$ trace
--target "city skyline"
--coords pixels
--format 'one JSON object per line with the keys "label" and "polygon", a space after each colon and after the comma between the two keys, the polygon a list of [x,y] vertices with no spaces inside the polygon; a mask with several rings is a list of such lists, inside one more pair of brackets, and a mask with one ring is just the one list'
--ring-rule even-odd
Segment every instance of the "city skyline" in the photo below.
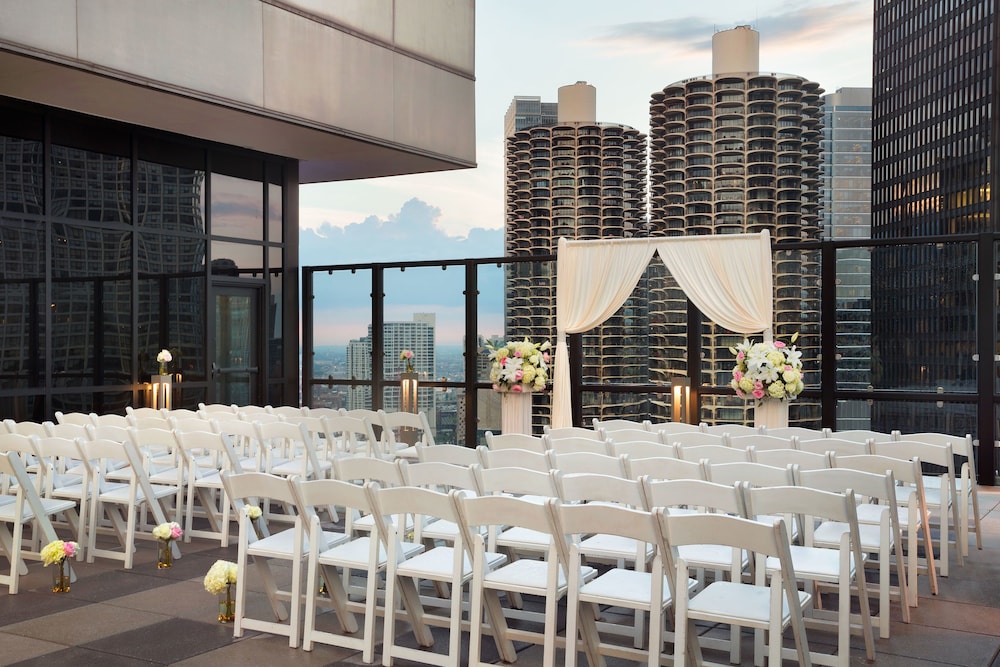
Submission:
{"label": "city skyline", "polygon": [[[301,188],[300,228],[303,239],[303,264],[428,258],[422,244],[409,241],[433,237],[436,258],[502,255],[503,203],[503,115],[513,97],[532,94],[553,101],[558,88],[584,79],[597,88],[598,121],[627,124],[646,134],[649,130],[649,102],[651,94],[674,82],[711,73],[711,37],[717,31],[748,24],[761,32],[760,70],[801,75],[820,84],[829,93],[843,87],[871,87],[873,1],[830,2],[815,0],[793,4],[770,0],[751,4],[730,0],[714,0],[700,11],[678,4],[639,0],[616,8],[613,23],[596,2],[560,2],[529,6],[526,2],[478,3],[476,20],[477,92],[477,169],[305,186]],[[391,237],[393,244],[340,243],[354,254],[310,263],[307,248],[322,248],[329,237],[341,241],[348,224],[354,236]],[[367,246],[378,256],[359,257]]]}

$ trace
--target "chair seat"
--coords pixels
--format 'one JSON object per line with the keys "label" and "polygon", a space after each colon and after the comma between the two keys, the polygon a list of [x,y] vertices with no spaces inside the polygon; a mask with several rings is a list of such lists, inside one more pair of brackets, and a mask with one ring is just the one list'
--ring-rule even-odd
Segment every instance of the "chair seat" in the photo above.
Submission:
{"label": "chair seat", "polygon": [[[303,475],[303,461],[294,459],[272,465],[269,472],[280,476]],[[322,459],[319,462],[320,473],[325,473],[332,470],[333,465],[331,460]],[[311,463],[306,463],[305,468],[305,473],[307,477],[317,477],[316,471]]]}
{"label": "chair seat", "polygon": [[[122,485],[117,487],[106,490],[99,495],[99,501],[121,504],[129,503],[130,490],[128,485]],[[154,500],[175,495],[177,492],[177,487],[162,485],[151,485]],[[146,500],[145,496],[141,488],[136,490],[136,503],[140,503]]]}
{"label": "chair seat", "polygon": [[[246,552],[252,555],[269,558],[289,558],[294,552],[294,529],[287,529],[248,544]],[[348,536],[341,532],[323,531],[327,546],[331,547],[341,544],[347,540]],[[301,552],[304,558],[308,553],[309,549],[308,535],[303,535]]]}
{"label": "chair seat", "polygon": [[[581,540],[579,547],[581,554],[591,558],[606,559],[621,559],[634,560],[639,550],[639,545],[637,541],[631,538],[621,536],[605,534],[596,534]],[[651,544],[647,544],[645,551],[646,559],[650,558],[654,552]]]}
{"label": "chair seat", "polygon": [[[770,592],[768,588],[723,581],[717,581],[710,584],[688,602],[688,613],[691,618],[727,623],[733,623],[766,629],[769,625],[770,613]],[[782,596],[782,615],[781,622],[783,627],[790,623],[791,617],[786,597]],[[812,601],[812,595],[803,591],[798,591],[800,606],[805,607]]]}
{"label": "chair seat", "polygon": [[[690,567],[697,567],[709,569],[730,569],[733,564],[733,549],[725,546],[708,544],[710,545],[681,545],[678,549],[679,556],[685,560]],[[741,569],[745,568],[749,563],[748,557],[744,551],[741,557]]]}
{"label": "chair seat", "polygon": [[501,532],[497,538],[497,544],[503,546],[516,550],[527,551],[543,551],[547,549],[551,543],[551,536],[547,533],[533,530],[521,527],[511,527]]}
{"label": "chair seat", "polygon": [[[850,531],[847,523],[832,521],[826,521],[815,529],[813,539],[815,546],[833,549],[839,548],[841,535]],[[880,552],[883,546],[882,542],[880,526],[873,523],[867,523],[858,525],[861,551],[869,553]],[[889,531],[889,543],[885,546],[891,550],[895,543],[892,531]]]}
{"label": "chair seat", "polygon": [[[486,573],[483,578],[484,587],[533,595],[545,595],[548,576],[549,562],[530,559],[520,559],[509,563],[491,572]],[[565,593],[567,582],[565,574],[559,566],[556,588],[559,595]],[[581,566],[581,581],[588,581],[596,577],[596,570],[588,566]]]}
{"label": "chair seat", "polygon": [[[68,500],[62,500],[46,498],[40,498],[46,515],[50,515],[70,510],[75,510],[76,506],[76,502]],[[0,504],[0,522],[12,523],[16,521],[15,512],[16,506],[12,497],[11,502]],[[26,501],[23,505],[20,519],[20,523],[26,523],[32,521],[36,516]]]}
{"label": "chair seat", "polygon": [[[322,564],[354,569],[368,569],[369,563],[370,537],[364,536],[346,542],[328,549],[320,553],[317,560]],[[424,550],[423,545],[406,542],[401,542],[402,558],[409,559]],[[380,544],[379,548],[377,568],[381,569],[385,567],[387,556],[384,546]]]}
{"label": "chair seat", "polygon": [[[450,580],[453,576],[454,562],[454,547],[440,546],[418,554],[407,560],[401,562],[397,567],[397,576],[444,581]],[[494,569],[507,562],[507,557],[503,554],[492,552],[484,552],[487,569]],[[463,559],[462,582],[467,581],[472,575],[472,563],[466,554]]]}
{"label": "chair seat", "polygon": [[[798,578],[819,581],[837,582],[840,578],[840,552],[831,548],[809,547],[791,544],[790,549],[795,573]],[[780,565],[778,558],[768,557],[766,561],[767,572],[774,572],[778,570]],[[856,570],[853,554],[849,554],[849,571],[852,579]]]}
{"label": "chair seat", "polygon": [[[629,608],[646,608],[651,605],[652,581],[651,573],[615,568],[581,586],[578,594],[580,601]],[[671,601],[667,579],[663,577],[661,608],[666,607]],[[691,580],[697,587],[697,581]]]}

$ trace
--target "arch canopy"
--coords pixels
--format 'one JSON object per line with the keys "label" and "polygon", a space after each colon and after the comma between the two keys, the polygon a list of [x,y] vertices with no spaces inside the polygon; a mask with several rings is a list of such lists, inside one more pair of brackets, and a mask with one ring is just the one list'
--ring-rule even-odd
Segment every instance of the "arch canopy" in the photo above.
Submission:
{"label": "arch canopy", "polygon": [[561,237],[558,244],[556,296],[556,343],[552,426],[558,428],[572,425],[572,412],[567,335],[587,331],[604,322],[620,308],[631,294],[654,254],[658,255],[687,297],[711,320],[729,330],[746,335],[763,331],[766,341],[772,338],[771,323],[773,319],[773,284],[770,236],[766,230],[758,234],[715,235],[629,239],[571,241]]}

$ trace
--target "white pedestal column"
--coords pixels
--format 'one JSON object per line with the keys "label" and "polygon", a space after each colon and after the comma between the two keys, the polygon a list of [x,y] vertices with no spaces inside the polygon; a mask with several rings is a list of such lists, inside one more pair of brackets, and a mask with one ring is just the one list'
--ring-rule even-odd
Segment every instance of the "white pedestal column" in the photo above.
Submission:
{"label": "white pedestal column", "polygon": [[163,375],[151,375],[151,382],[152,393],[151,402],[151,406],[157,409],[172,409],[172,380],[173,376],[169,374]]}
{"label": "white pedestal column", "polygon": [[785,400],[766,399],[754,409],[754,421],[756,427],[766,426],[768,428],[783,428],[788,426],[789,402]]}
{"label": "white pedestal column", "polygon": [[531,435],[532,431],[531,425],[532,409],[532,394],[528,392],[506,392],[501,395],[501,432],[505,434],[510,433],[519,433]]}

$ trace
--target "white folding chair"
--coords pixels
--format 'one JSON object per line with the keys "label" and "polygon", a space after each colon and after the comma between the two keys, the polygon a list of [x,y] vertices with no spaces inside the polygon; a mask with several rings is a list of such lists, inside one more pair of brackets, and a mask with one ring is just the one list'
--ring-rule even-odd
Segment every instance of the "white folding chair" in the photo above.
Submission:
{"label": "white folding chair", "polygon": [[257,419],[254,423],[258,440],[265,449],[265,462],[264,471],[283,477],[300,476],[304,479],[320,479],[328,477],[333,465],[332,461],[319,458],[313,438],[303,425],[287,421],[263,422]]}
{"label": "white folding chair", "polygon": [[895,438],[892,433],[861,429],[851,429],[839,431],[833,431],[829,429],[824,429],[824,438],[833,438],[841,440],[847,440],[862,443],[891,441]]}
{"label": "white folding chair", "polygon": [[[383,640],[383,665],[390,666],[395,658],[399,658],[442,667],[459,667],[462,658],[461,649],[464,602],[463,589],[473,576],[472,560],[466,552],[463,532],[457,529],[459,521],[455,500],[446,493],[427,488],[406,486],[371,490],[375,512],[384,518],[411,513],[413,524],[448,524],[456,528],[445,545],[432,541],[422,553],[417,553],[408,558],[404,558],[405,547],[395,524],[388,520],[383,524],[387,532],[383,539],[387,554],[385,618]],[[399,586],[410,587],[415,581],[418,587],[422,580],[451,591],[447,599],[412,596],[411,600],[418,600],[421,608],[409,610],[409,617],[419,614],[423,624],[448,627],[448,647],[444,654],[423,649],[407,647],[397,642],[400,597]],[[491,570],[505,563],[507,557],[496,553],[486,553],[485,566]],[[430,613],[442,608],[446,613]],[[422,639],[415,635],[418,644]]]}
{"label": "white folding chair", "polygon": [[[163,505],[163,500],[176,496],[178,490],[176,486],[150,483],[138,451],[130,441],[118,442],[107,440],[86,441],[77,439],[82,464],[90,467],[88,473],[94,485],[93,504],[88,529],[87,563],[93,563],[97,556],[123,561],[125,569],[132,569],[136,537],[156,539],[139,531],[139,512],[151,514],[156,525],[165,523],[168,508]],[[122,550],[97,547],[98,524],[106,516]],[[120,482],[110,479],[107,474],[125,467],[130,469],[127,481]],[[180,551],[176,541],[170,541],[174,558],[180,558]]]}
{"label": "white folding chair", "polygon": [[[28,573],[24,558],[40,559],[40,552],[26,549],[22,531],[27,523],[32,525],[32,541],[43,546],[52,541],[59,539],[49,519],[52,515],[63,513],[76,515],[76,503],[71,500],[45,499],[39,495],[20,458],[16,452],[1,452],[0,457],[0,478],[12,478],[12,484],[0,479],[0,484],[10,490],[0,497],[0,550],[6,555],[10,565],[9,573],[0,576],[0,584],[7,584],[9,594],[18,594],[19,577]],[[71,581],[76,578],[70,566]],[[13,529],[8,528],[8,523]]]}
{"label": "white folding chair", "polygon": [[551,449],[549,453],[550,469],[557,470],[567,474],[591,473],[625,478],[628,476],[626,456],[615,456],[602,453],[580,452],[571,452],[559,453]]}
{"label": "white folding chair", "polygon": [[618,418],[603,420],[595,417],[592,421],[593,430],[598,431],[603,428],[608,432],[626,430],[644,430],[643,422],[630,419],[622,419]]}
{"label": "white folding chair", "polygon": [[[326,458],[331,460],[335,458],[357,456],[375,456],[378,445],[372,424],[366,419],[339,414],[332,415],[328,414],[321,415],[325,421],[328,434],[333,438],[333,442],[327,442]],[[316,411],[309,411],[310,415]]]}
{"label": "white folding chair", "polygon": [[724,442],[730,447],[745,450],[752,445],[756,450],[772,449],[784,449],[793,448],[794,442],[791,436],[785,436],[756,433],[754,434],[734,435],[728,434],[724,435]]}
{"label": "white folding chair", "polygon": [[483,468],[516,467],[545,472],[550,469],[550,462],[547,452],[541,452],[519,449],[507,449],[491,450],[481,445],[478,449],[480,457],[480,463]]}
{"label": "white folding chair", "polygon": [[631,441],[619,442],[612,439],[610,448],[612,454],[618,456],[625,455],[632,459],[657,458],[663,457],[670,458],[677,458],[676,446],[655,442]]}
{"label": "white folding chair", "polygon": [[[855,511],[864,510],[865,522],[859,521],[858,530],[861,552],[877,555],[878,580],[876,590],[869,586],[868,595],[876,594],[879,600],[878,613],[872,616],[872,623],[879,628],[880,638],[890,638],[890,603],[893,598],[899,599],[903,623],[910,623],[909,585],[903,552],[903,534],[899,524],[900,516],[896,506],[893,475],[890,471],[878,473],[846,468],[831,468],[797,471],[796,476],[799,486],[840,493],[849,488],[862,503]],[[842,522],[826,522],[812,534],[814,543],[838,549],[843,535],[850,529]],[[896,573],[896,585],[892,586],[891,573],[894,562]],[[916,544],[914,534],[912,545]]]}
{"label": "white folding chair", "polygon": [[417,458],[419,462],[436,462],[467,466],[474,464],[480,464],[480,454],[476,448],[450,444],[439,444],[432,447],[428,446],[417,446]]}
{"label": "white folding chair", "polygon": [[834,437],[829,437],[810,440],[797,440],[797,448],[804,451],[821,454],[832,453],[837,456],[845,456],[866,455],[872,453],[872,440],[862,441],[851,440]]}
{"label": "white folding chair", "polygon": [[425,412],[412,413],[401,411],[389,412],[378,410],[379,422],[382,428],[381,439],[382,450],[380,455],[390,457],[416,458],[415,445],[420,444],[430,446],[435,446],[435,440]]}
{"label": "white folding chair", "polygon": [[681,422],[656,422],[645,419],[643,426],[645,430],[653,432],[663,432],[668,442],[671,440],[670,435],[677,433],[681,433],[700,432],[700,426],[697,424],[689,424]]}
{"label": "white folding chair", "polygon": [[570,437],[576,437],[587,438],[595,440],[603,440],[603,437],[595,430],[591,428],[577,427],[561,427],[553,428],[546,424],[543,428],[543,435],[548,435],[552,439],[560,439]]}
{"label": "white folding chair", "polygon": [[[949,576],[950,562],[950,545],[955,544],[956,559],[960,567],[964,565],[964,556],[961,544],[962,535],[959,503],[954,466],[953,450],[950,443],[940,444],[914,440],[898,440],[889,442],[873,443],[873,454],[903,459],[919,458],[923,466],[937,466],[937,474],[929,475],[926,470],[922,475],[921,484],[923,488],[929,523],[933,523],[935,513],[937,517],[938,539],[938,556],[937,560],[940,576],[945,577]],[[950,526],[955,526],[955,540],[950,539]],[[928,477],[932,477],[936,482],[932,487],[926,484]]]}
{"label": "white folding chair", "polygon": [[569,436],[554,438],[549,435],[542,435],[546,451],[561,453],[569,453],[584,452],[606,454],[610,454],[610,441],[603,439],[598,439],[587,437]]}
{"label": "white folding chair", "polygon": [[[851,661],[850,642],[852,630],[859,631],[863,635],[868,662],[875,662],[871,614],[864,570],[865,557],[862,552],[853,491],[849,488],[842,494],[799,486],[756,487],[748,484],[743,486],[745,518],[761,521],[777,516],[783,518],[787,527],[794,520],[804,526],[802,544],[790,544],[789,549],[796,576],[808,582],[835,585],[838,596],[836,615],[815,607],[805,618],[805,627],[832,628],[837,634],[837,651],[833,655],[816,652],[812,654],[812,662],[837,667],[848,667]],[[813,538],[818,523],[820,531],[825,520],[847,526],[836,548],[822,547]],[[756,631],[755,636],[757,663],[763,656],[763,631]],[[860,614],[851,614],[852,590],[858,592]],[[778,564],[772,557],[767,560],[768,573],[772,573]]]}
{"label": "white folding chair", "polygon": [[[230,534],[230,520],[239,518],[231,515],[231,500],[227,497],[222,480],[222,472],[233,474],[244,472],[237,454],[230,445],[228,435],[199,431],[175,432],[175,437],[186,468],[187,490],[184,513],[185,542],[194,536],[220,540],[220,546],[228,547]],[[207,520],[208,528],[195,527],[196,515]]]}
{"label": "white folding chair", "polygon": [[56,424],[73,424],[82,426],[95,424],[96,414],[92,413],[75,412],[65,413],[59,411],[55,411]]}
{"label": "white folding chair", "polygon": [[833,465],[827,453],[818,453],[795,449],[758,450],[754,448],[748,452],[752,461],[766,465],[783,467],[789,465],[793,465],[799,468],[807,470],[829,468]]}
{"label": "white folding chair", "polygon": [[[272,532],[267,525],[267,515],[263,514],[258,518],[259,528],[252,526],[248,513],[242,509],[249,504],[260,506],[266,500],[290,508],[295,507],[296,499],[289,481],[282,477],[256,472],[239,472],[235,474],[227,470],[222,473],[222,482],[239,518],[237,565],[239,574],[237,578],[233,637],[240,638],[247,629],[289,637],[289,647],[298,647],[301,635],[302,579],[301,572],[306,553],[311,545],[307,543],[304,531],[303,518],[297,513],[291,515],[292,527]],[[255,618],[249,615],[253,605],[248,604],[248,583],[252,564],[255,579],[260,582],[269,601],[274,619]],[[291,565],[291,579],[287,589],[280,588],[270,564],[274,561]],[[318,532],[315,539],[324,539]]]}
{"label": "white folding chair", "polygon": [[[303,648],[310,652],[315,642],[362,651],[363,662],[372,663],[376,640],[375,625],[381,576],[386,571],[388,554],[376,532],[354,536],[347,533],[348,540],[332,545],[326,543],[318,514],[309,519],[308,554]],[[360,485],[345,481],[329,479],[304,481],[295,477],[290,481],[298,504],[315,507],[342,506],[348,515],[355,512],[375,517],[375,531],[387,529],[373,512],[371,497],[373,482]],[[415,586],[411,579],[408,583],[398,581],[406,610],[418,610],[420,605]],[[431,646],[434,638],[422,621],[422,615],[415,612],[410,617],[421,646]],[[318,618],[316,611],[319,604],[331,604],[342,632],[336,632],[326,626],[326,618]],[[351,589],[355,596],[362,596],[361,600],[353,599],[347,594],[353,572],[365,572],[365,586]],[[399,557],[405,559],[423,551],[422,545],[406,542],[401,544]],[[319,599],[320,577],[325,581],[328,598]],[[359,612],[363,614],[363,625],[359,627],[355,615]]]}
{"label": "white folding chair", "polygon": [[[77,507],[76,516],[71,515],[67,517],[70,528],[74,533],[78,547],[76,556],[78,560],[83,560],[88,542],[87,526],[94,499],[92,482],[89,472],[91,467],[80,464],[80,450],[77,441],[68,439],[32,436],[32,443],[37,454],[38,470],[41,480],[41,493],[43,498],[74,501]],[[4,443],[0,438],[0,450]]]}
{"label": "white folding chair", "polygon": [[626,462],[628,479],[639,479],[644,476],[654,480],[687,479],[705,480],[704,461],[688,461],[676,458],[666,457],[633,458],[629,457]]}
{"label": "white folding chair", "polygon": [[[950,444],[954,455],[960,466],[955,478],[958,493],[959,521],[957,525],[960,534],[959,539],[964,556],[968,555],[969,532],[974,532],[976,539],[977,549],[982,550],[982,539],[978,487],[974,441],[970,433],[963,437],[931,432],[908,434],[894,433],[894,438],[901,440],[915,440],[939,445]],[[934,475],[924,475],[925,490],[940,486],[941,478]],[[970,522],[970,508],[972,515]]]}
{"label": "white folding chair", "polygon": [[647,431],[643,428],[639,427],[631,427],[633,428],[606,429],[602,430],[598,428],[598,432],[605,440],[611,440],[615,443],[636,442],[645,442],[667,444],[668,440],[665,434],[661,431]]}
{"label": "white folding chair", "polygon": [[[539,502],[501,495],[471,497],[455,494],[462,525],[470,529],[466,536],[471,546],[473,576],[470,586],[470,632],[468,664],[472,667],[492,664],[483,660],[481,653],[484,605],[490,628],[502,660],[507,663],[516,661],[513,642],[522,641],[543,645],[542,667],[554,667],[557,641],[557,620],[558,602],[566,595],[568,588],[567,576],[560,564],[552,528],[551,512],[557,500],[552,497]],[[482,526],[515,528],[546,536],[548,544],[544,560],[520,558],[492,570],[487,566],[487,545],[480,531]],[[542,624],[541,632],[519,623],[516,628],[508,624],[500,599],[500,593],[539,596],[544,600],[543,619],[533,618]],[[581,566],[580,581],[589,582],[597,572],[589,566]]]}
{"label": "white folding chair", "polygon": [[723,434],[709,433],[698,431],[672,433],[667,436],[668,441],[679,449],[684,447],[708,445],[725,446]]}
{"label": "white folding chair", "polygon": [[700,424],[700,430],[704,433],[713,434],[723,436],[725,435],[734,436],[760,434],[763,430],[755,426],[749,426],[744,424],[726,423],[710,425],[704,422]]}
{"label": "white folding chair", "polygon": [[[696,621],[762,629],[768,632],[769,665],[776,666],[781,664],[783,630],[792,627],[798,664],[808,667],[812,663],[801,612],[812,603],[812,595],[797,590],[795,571],[789,551],[789,542],[783,521],[766,524],[723,514],[697,515],[671,515],[661,508],[654,511],[660,533],[660,542],[674,598],[675,622],[675,644],[688,650],[675,650],[674,663],[675,667],[685,667],[689,659],[695,664],[701,664],[701,652],[694,638]],[[756,555],[756,573],[753,583],[745,583],[738,579],[713,581],[692,597],[688,585],[688,564],[678,550],[688,545],[715,545],[752,552]],[[772,576],[766,581],[765,564],[767,556],[776,559]]]}

